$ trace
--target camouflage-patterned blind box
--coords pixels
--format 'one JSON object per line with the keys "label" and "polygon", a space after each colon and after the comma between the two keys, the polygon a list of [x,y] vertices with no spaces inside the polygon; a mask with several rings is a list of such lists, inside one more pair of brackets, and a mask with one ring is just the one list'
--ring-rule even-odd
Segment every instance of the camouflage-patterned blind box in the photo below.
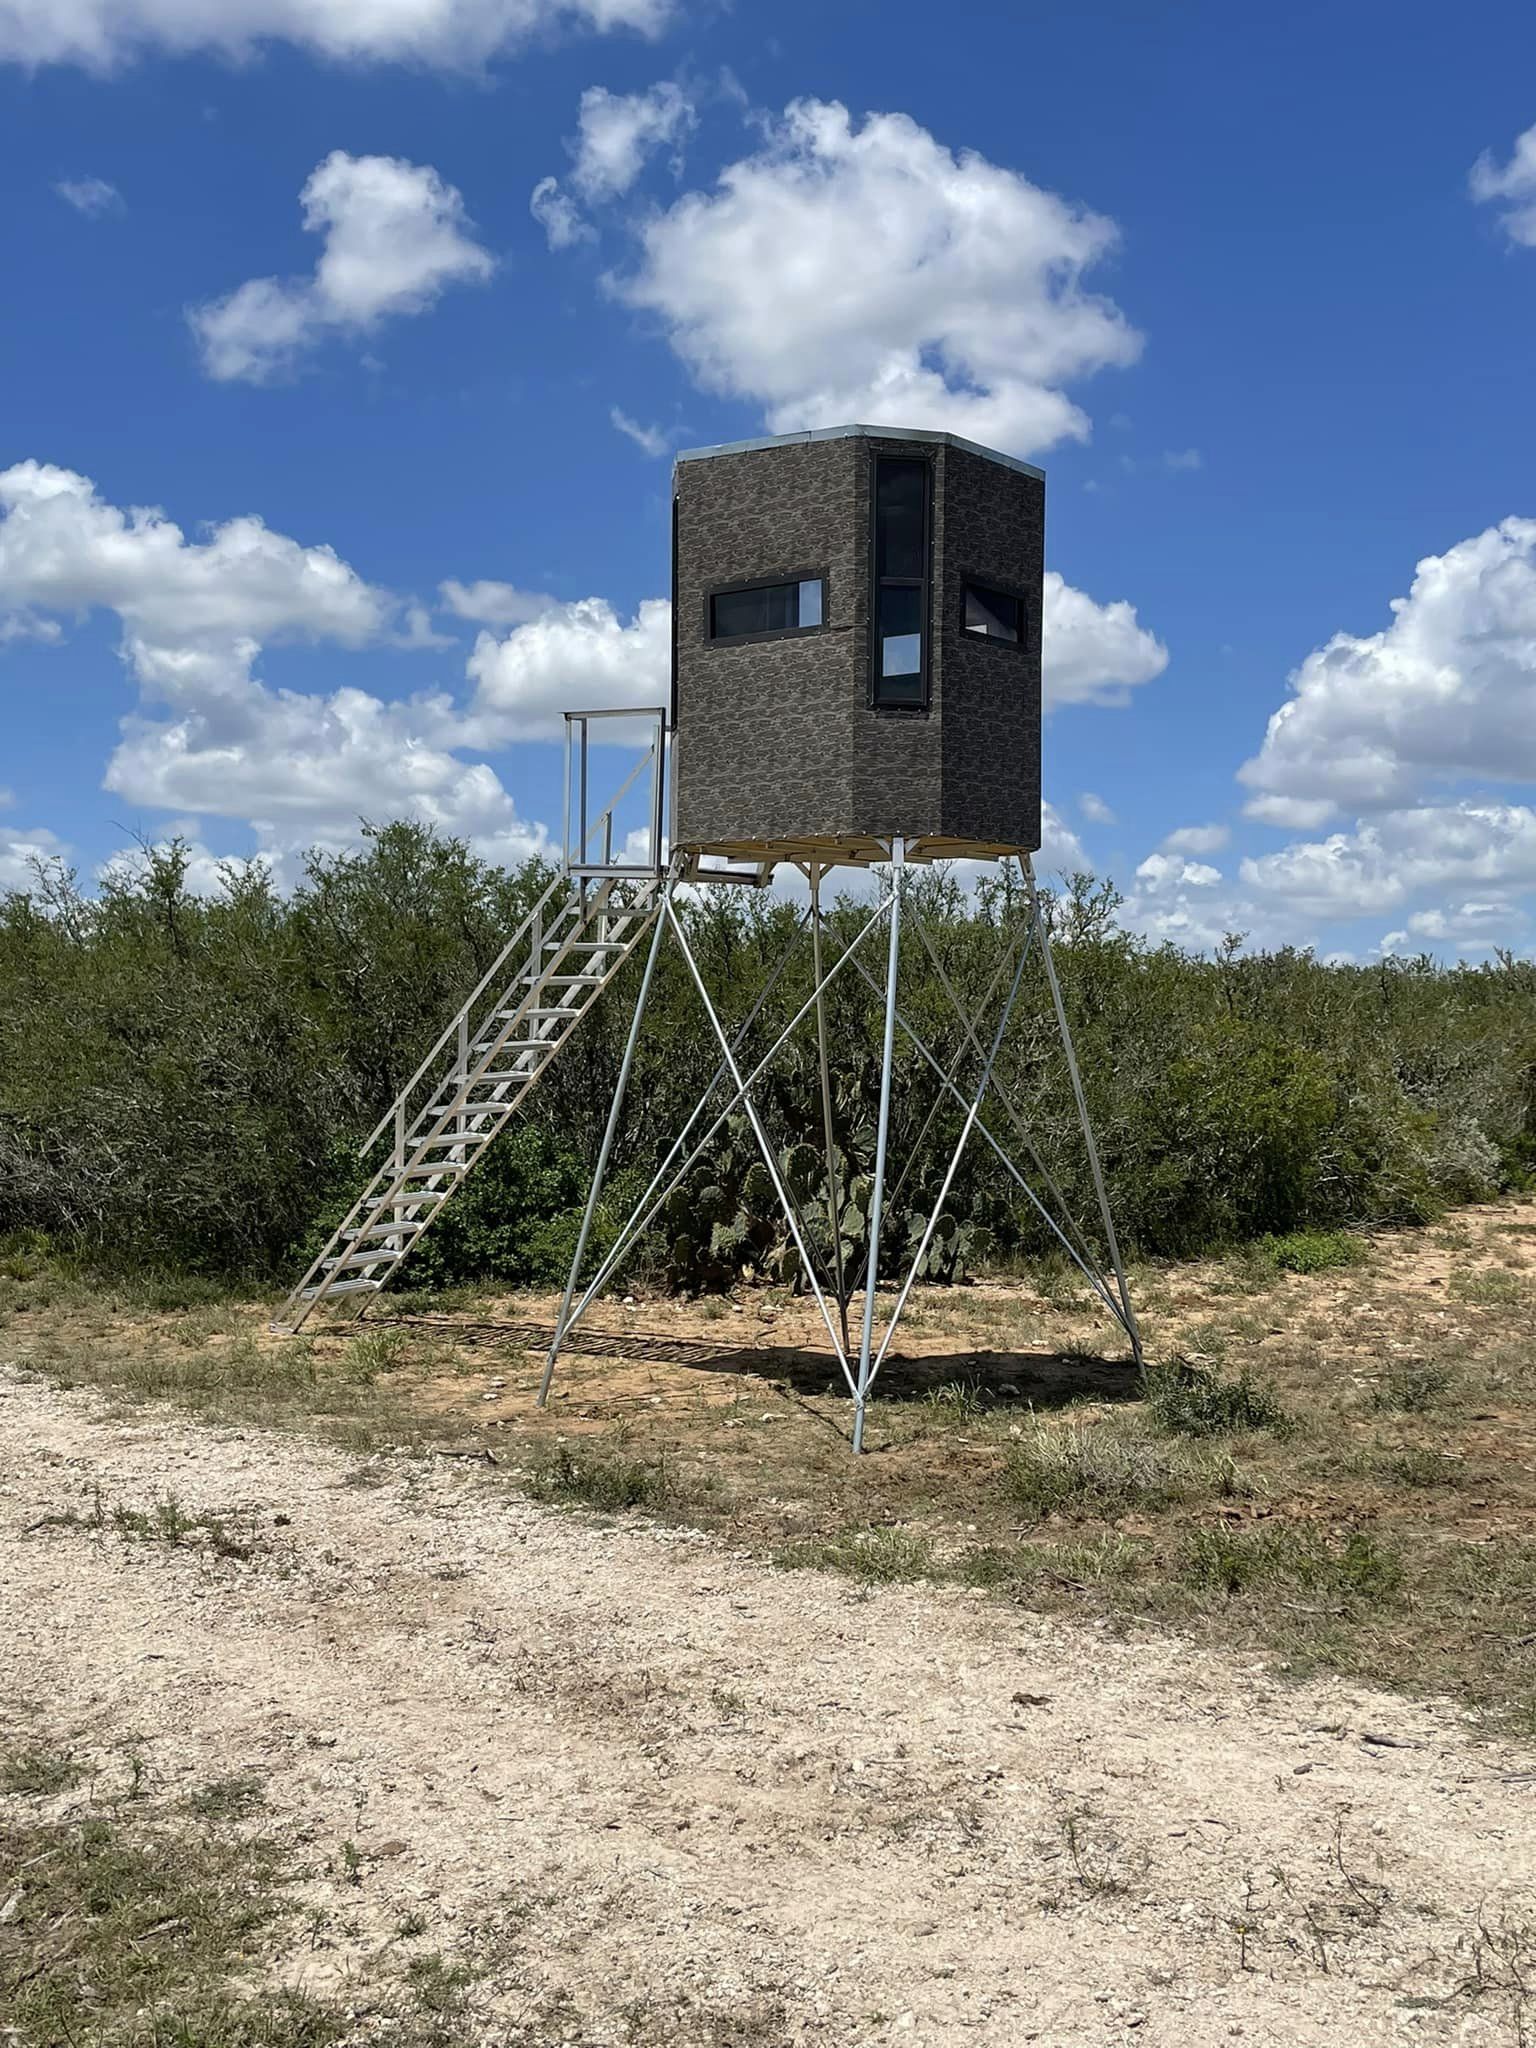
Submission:
{"label": "camouflage-patterned blind box", "polygon": [[902,835],[910,858],[965,854],[991,858],[1040,846],[1040,743],[1044,477],[1038,469],[949,435],[854,426],[684,453],[676,461],[674,521],[674,846],[758,858],[764,851],[883,858],[874,841]]}

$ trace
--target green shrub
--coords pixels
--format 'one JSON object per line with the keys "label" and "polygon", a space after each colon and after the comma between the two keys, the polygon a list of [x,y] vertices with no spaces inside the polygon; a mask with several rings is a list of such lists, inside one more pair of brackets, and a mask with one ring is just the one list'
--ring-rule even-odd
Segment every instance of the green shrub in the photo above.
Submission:
{"label": "green shrub", "polygon": [[[189,891],[189,850],[172,845],[88,892],[55,868],[31,892],[0,897],[0,1235],[30,1233],[0,1269],[0,1310],[67,1286],[69,1267],[118,1275],[156,1306],[192,1308],[218,1299],[184,1284],[292,1281],[362,1186],[357,1149],[500,950],[549,875],[538,863],[504,873],[422,827],[398,823],[370,833],[357,854],[314,853],[288,895],[255,867],[206,898]],[[1442,971],[1425,962],[1328,967],[1297,951],[1198,960],[1119,929],[1114,890],[1079,876],[1051,903],[1058,969],[1124,1246],[1131,1256],[1182,1257],[1267,1238],[1288,1270],[1319,1270],[1345,1226],[1411,1221],[1536,1170],[1536,971],[1518,960]],[[623,1051],[630,1004],[644,963],[632,958],[403,1269],[411,1289],[472,1280],[543,1287],[563,1280]],[[818,1059],[807,1031],[788,1042],[759,1091],[764,1120],[816,1251],[861,1262],[880,1096],[882,1003],[852,972],[828,990],[838,1201],[824,1187]],[[695,1292],[743,1271],[790,1277],[787,1237],[751,1132],[735,1121],[638,1250],[652,1270]],[[599,1255],[693,1106],[713,1056],[695,988],[675,949],[661,955],[591,1253]],[[1028,1271],[1063,1304],[1080,1295],[1054,1240],[983,1144],[971,1145],[951,1183],[921,1277],[958,1281],[986,1262]],[[702,978],[731,1026],[746,1019],[795,929],[795,908],[765,892],[720,891],[681,908]],[[1002,868],[972,894],[941,870],[910,873],[906,883],[968,1020],[984,1020],[1000,944],[1022,918],[1017,876]],[[901,1040],[891,1101],[891,1157],[903,1164],[887,1215],[885,1274],[895,1274],[915,1251],[959,1122],[921,1055]],[[997,1082],[1029,1107],[1033,1143],[1073,1214],[1092,1214],[1095,1197],[1068,1078],[1046,1021],[1021,1017],[999,1056]],[[924,954],[903,965],[903,1009],[947,1068],[966,1065],[967,1037]],[[742,1066],[755,1066],[805,999],[802,967],[769,992],[741,1047]],[[829,911],[829,948],[848,945],[867,913],[850,899]]]}
{"label": "green shrub", "polygon": [[1271,1390],[1244,1370],[1234,1377],[1224,1377],[1179,1358],[1170,1364],[1148,1368],[1146,1376],[1146,1410],[1157,1426],[1171,1433],[1202,1437],[1260,1428],[1282,1433],[1289,1427],[1289,1417]]}
{"label": "green shrub", "polygon": [[1300,1274],[1310,1274],[1335,1268],[1347,1268],[1364,1262],[1369,1256],[1368,1248],[1359,1238],[1344,1231],[1299,1230],[1262,1240],[1262,1246],[1273,1265],[1280,1270]]}

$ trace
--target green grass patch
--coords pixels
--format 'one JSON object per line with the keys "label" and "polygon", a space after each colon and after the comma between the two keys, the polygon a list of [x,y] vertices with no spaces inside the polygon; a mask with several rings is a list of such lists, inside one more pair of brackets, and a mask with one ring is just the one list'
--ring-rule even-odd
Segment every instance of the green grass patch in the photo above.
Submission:
{"label": "green grass patch", "polygon": [[1528,1305],[1534,1297],[1530,1282],[1522,1275],[1497,1268],[1481,1270],[1452,1272],[1447,1282],[1447,1293],[1453,1298],[1472,1306],[1497,1307],[1513,1307]]}
{"label": "green grass patch", "polygon": [[1416,1414],[1427,1414],[1447,1406],[1456,1382],[1456,1374],[1446,1365],[1433,1361],[1409,1361],[1394,1367],[1378,1379],[1371,1391],[1370,1404],[1377,1411]]}
{"label": "green grass patch", "polygon": [[672,1483],[663,1463],[559,1444],[533,1467],[527,1478],[528,1491],[539,1501],[564,1505],[578,1505],[609,1512],[662,1505],[675,1495]]}
{"label": "green grass patch", "polygon": [[1008,1451],[1001,1480],[1008,1499],[1032,1516],[1066,1513],[1110,1519],[1132,1510],[1164,1508],[1202,1492],[1230,1494],[1237,1490],[1236,1469],[1228,1458],[1198,1462],[1116,1424],[1036,1426]]}
{"label": "green grass patch", "polygon": [[772,1562],[781,1568],[832,1570],[869,1584],[892,1583],[936,1576],[936,1563],[931,1540],[917,1533],[896,1528],[853,1529],[832,1537],[800,1539],[773,1552]]}
{"label": "green grass patch", "polygon": [[1183,1581],[1198,1592],[1236,1596],[1272,1589],[1296,1590],[1357,1605],[1376,1605],[1397,1600],[1403,1586],[1404,1570],[1399,1553],[1365,1530],[1353,1530],[1341,1541],[1310,1528],[1273,1525],[1252,1531],[1218,1528],[1198,1529],[1189,1537],[1181,1567]]}
{"label": "green grass patch", "polygon": [[1346,1231],[1299,1230],[1259,1240],[1260,1255],[1277,1270],[1302,1275],[1357,1266],[1367,1261],[1370,1248],[1362,1239]]}
{"label": "green grass patch", "polygon": [[1156,1426],[1172,1434],[1202,1438],[1254,1429],[1284,1434],[1292,1422],[1272,1390],[1245,1370],[1232,1377],[1219,1374],[1181,1358],[1164,1365],[1150,1367],[1146,1374],[1145,1411]]}

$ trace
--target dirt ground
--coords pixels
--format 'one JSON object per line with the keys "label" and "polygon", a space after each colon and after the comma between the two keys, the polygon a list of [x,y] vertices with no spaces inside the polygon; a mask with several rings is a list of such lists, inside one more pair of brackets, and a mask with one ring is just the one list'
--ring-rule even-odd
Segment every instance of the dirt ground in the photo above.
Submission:
{"label": "dirt ground", "polygon": [[[156,1797],[245,1773],[264,1785],[265,1815],[302,1864],[306,1919],[271,1965],[277,1978],[344,2001],[356,2042],[389,2039],[379,1974],[420,1947],[473,1962],[472,2010],[453,2039],[471,2042],[753,2044],[1217,2044],[1522,2043],[1536,2030],[1536,1774],[1527,1755],[1474,1733],[1459,1708],[1323,1682],[1281,1684],[1257,1659],[1030,1613],[954,1585],[863,1586],[829,1573],[779,1570],[688,1527],[562,1513],[488,1484],[466,1460],[356,1454],[297,1434],[193,1421],[165,1405],[132,1411],[10,1368],[0,1372],[0,1625],[8,1724],[84,1757],[97,1776],[42,1802],[54,1814],[90,1803],[131,1753]],[[169,1499],[241,1541],[151,1541],[109,1511]]]}

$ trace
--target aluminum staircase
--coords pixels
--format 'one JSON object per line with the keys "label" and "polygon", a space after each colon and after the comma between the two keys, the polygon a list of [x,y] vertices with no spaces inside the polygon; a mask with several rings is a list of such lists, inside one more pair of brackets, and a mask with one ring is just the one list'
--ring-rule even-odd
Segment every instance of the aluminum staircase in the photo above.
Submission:
{"label": "aluminum staircase", "polygon": [[272,1323],[275,1331],[295,1332],[321,1302],[381,1290],[529,1093],[652,925],[660,909],[664,880],[657,873],[574,879],[563,873],[556,876],[358,1155],[366,1159],[386,1134],[393,1134],[387,1158]]}

